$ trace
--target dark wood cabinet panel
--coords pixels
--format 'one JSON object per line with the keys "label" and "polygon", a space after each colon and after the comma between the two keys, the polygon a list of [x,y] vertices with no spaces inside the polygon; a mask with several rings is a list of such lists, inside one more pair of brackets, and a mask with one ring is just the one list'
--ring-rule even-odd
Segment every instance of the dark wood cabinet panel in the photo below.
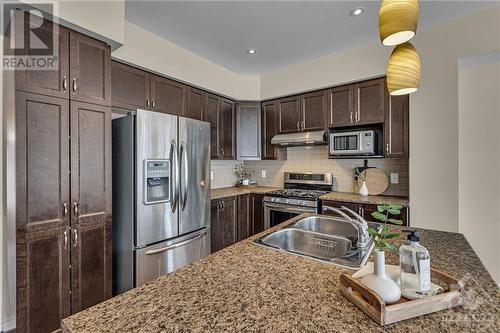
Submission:
{"label": "dark wood cabinet panel", "polygon": [[250,197],[252,197],[249,194],[245,195],[241,195],[237,197],[237,242],[247,238],[253,234],[251,207],[250,204]]}
{"label": "dark wood cabinet panel", "polygon": [[[367,221],[377,222],[381,222],[372,217],[372,213],[377,211],[377,205],[367,204],[359,204],[359,211],[360,215]],[[409,226],[409,210],[406,206],[401,209],[401,214],[397,215],[392,215],[389,217],[393,218],[398,219],[403,221],[403,225],[405,226]],[[391,225],[393,224],[388,224]]]}
{"label": "dark wood cabinet panel", "polygon": [[111,104],[111,68],[110,47],[106,44],[102,42],[74,31],[70,31],[70,70],[71,82],[69,82],[71,93],[71,99],[78,101],[110,106]]}
{"label": "dark wood cabinet panel", "polygon": [[112,60],[111,65],[112,99],[112,105],[116,107],[134,110],[139,108],[144,109],[150,109],[150,73]]}
{"label": "dark wood cabinet panel", "polygon": [[222,214],[223,218],[219,220],[220,224],[221,236],[221,247],[223,248],[229,246],[233,244],[237,241],[237,206],[236,197],[228,197],[224,198],[222,208]]}
{"label": "dark wood cabinet panel", "polygon": [[328,123],[328,127],[336,127],[349,126],[353,123],[354,117],[354,85],[343,85],[345,86],[336,87],[329,90],[328,95],[329,102]]}
{"label": "dark wood cabinet panel", "polygon": [[235,108],[236,104],[234,101],[222,98],[221,101],[221,107],[219,120],[220,124],[220,128],[218,133],[219,137],[219,148],[220,152],[219,157],[223,159],[236,159],[235,132]]}
{"label": "dark wood cabinet panel", "polygon": [[262,232],[265,228],[264,223],[264,209],[263,202],[264,194],[251,194],[250,199],[250,208],[252,216],[252,235]]}
{"label": "dark wood cabinet panel", "polygon": [[219,121],[220,103],[220,99],[218,96],[210,94],[206,94],[205,105],[205,110],[204,121],[210,122],[210,140],[211,158],[214,159],[218,158],[219,154],[219,139],[218,135],[219,129]]}
{"label": "dark wood cabinet panel", "polygon": [[301,96],[302,106],[301,113],[301,127],[300,125],[302,131],[319,131],[325,129],[326,120],[327,100],[327,95],[325,90],[316,92],[305,94]]}
{"label": "dark wood cabinet panel", "polygon": [[213,253],[221,249],[220,232],[220,223],[219,219],[220,207],[220,201],[218,200],[211,200],[211,224],[210,222],[211,228],[211,253]]}
{"label": "dark wood cabinet panel", "polygon": [[385,154],[386,157],[396,157],[400,158],[404,157],[408,157],[409,153],[409,95],[403,96],[390,96],[390,106],[386,114],[386,120],[384,126]]}
{"label": "dark wood cabinet panel", "polygon": [[199,120],[203,120],[204,108],[205,96],[205,92],[201,90],[190,87],[188,87],[187,92],[187,101],[186,112],[185,116],[190,118]]}
{"label": "dark wood cabinet panel", "polygon": [[[36,29],[38,38],[43,42],[52,40],[54,32],[57,31],[58,43],[57,65],[55,70],[15,70],[16,89],[23,91],[36,93],[55,97],[68,98],[69,94],[69,30],[61,26],[56,30],[53,29],[54,22],[44,20],[40,27]],[[34,39],[30,37],[31,30],[29,29],[30,19],[30,14],[20,11],[16,11],[16,24],[22,24],[24,29],[18,31],[24,31],[24,36],[18,35],[16,36],[23,37],[27,48],[30,47],[29,43]]]}
{"label": "dark wood cabinet panel", "polygon": [[384,123],[384,117],[385,113],[387,89],[385,83],[385,78],[378,79],[360,82],[354,85],[356,99],[355,108],[355,121],[357,125],[380,123]]}
{"label": "dark wood cabinet panel", "polygon": [[151,110],[181,116],[185,114],[186,100],[186,86],[180,83],[155,75],[151,75]]}
{"label": "dark wood cabinet panel", "polygon": [[87,103],[71,102],[71,167],[72,173],[71,182],[72,216],[72,225],[89,221],[104,221],[111,216],[111,195],[112,191],[111,182],[111,108]]}
{"label": "dark wood cabinet panel", "polygon": [[61,320],[70,315],[71,306],[70,299],[70,255],[69,228],[64,227],[32,232],[18,232],[16,236],[16,269],[17,275],[16,279],[17,317],[16,331],[31,333],[58,331]]}
{"label": "dark wood cabinet panel", "polygon": [[112,290],[111,253],[112,249],[111,232],[111,219],[99,221],[81,224],[73,228],[73,232],[71,242],[72,246],[71,257],[72,266],[71,273],[71,285],[72,313],[78,312],[101,302],[111,297]]}
{"label": "dark wood cabinet panel", "polygon": [[295,133],[300,131],[300,123],[301,119],[300,114],[300,96],[294,96],[292,97],[285,98],[277,100],[278,114],[278,130],[280,134]]}
{"label": "dark wood cabinet panel", "polygon": [[63,226],[69,223],[69,176],[69,101],[64,99],[21,92],[16,92],[16,99],[16,192],[16,217],[18,230],[36,230]]}
{"label": "dark wood cabinet panel", "polygon": [[271,138],[277,134],[277,107],[275,101],[271,101],[262,103],[261,111],[262,115],[262,159],[269,160],[273,160],[277,158],[277,148],[271,144]]}

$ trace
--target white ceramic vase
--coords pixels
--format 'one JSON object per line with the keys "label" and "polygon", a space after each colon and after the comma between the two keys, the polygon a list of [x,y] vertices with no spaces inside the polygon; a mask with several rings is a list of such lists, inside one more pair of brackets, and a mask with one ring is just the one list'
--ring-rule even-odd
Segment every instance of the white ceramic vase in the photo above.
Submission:
{"label": "white ceramic vase", "polygon": [[369,194],[368,187],[367,189],[366,183],[367,182],[363,181],[362,185],[359,190],[359,194],[362,196],[368,196]]}
{"label": "white ceramic vase", "polygon": [[391,279],[385,274],[385,251],[377,249],[374,252],[374,272],[361,278],[361,283],[374,291],[383,299],[385,303],[389,304],[397,302],[401,296],[401,291],[399,285]]}

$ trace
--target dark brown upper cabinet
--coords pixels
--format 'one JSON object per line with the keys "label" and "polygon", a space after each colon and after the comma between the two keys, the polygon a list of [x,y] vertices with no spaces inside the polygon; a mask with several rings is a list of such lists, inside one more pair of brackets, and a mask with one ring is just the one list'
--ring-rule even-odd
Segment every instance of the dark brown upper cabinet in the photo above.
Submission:
{"label": "dark brown upper cabinet", "polygon": [[279,134],[295,133],[300,131],[301,126],[300,105],[300,96],[291,96],[293,97],[282,98],[277,101],[278,115],[278,128]]}
{"label": "dark brown upper cabinet", "polygon": [[[69,61],[69,30],[61,26],[56,30],[52,29],[53,23],[44,19],[39,29],[37,27],[37,35],[42,41],[46,40],[52,40],[52,34],[57,31],[58,43],[58,55],[57,68],[54,70],[15,70],[16,88],[18,90],[56,97],[69,98],[69,82],[70,78]],[[25,29],[17,31],[24,31],[24,37],[17,33],[16,37],[23,37],[28,45],[32,38],[28,38],[31,31],[29,27],[30,14],[20,11],[16,11],[16,24],[23,24]]]}
{"label": "dark brown upper cabinet", "polygon": [[338,127],[349,126],[353,124],[354,118],[354,86],[350,84],[333,88],[328,91],[328,103],[329,107],[328,112],[328,127]]}
{"label": "dark brown upper cabinet", "polygon": [[234,101],[223,98],[221,100],[221,110],[219,119],[220,123],[219,140],[220,147],[219,148],[220,151],[219,156],[222,159],[230,159],[234,160],[236,156],[235,128],[235,118],[236,104]]}
{"label": "dark brown upper cabinet", "polygon": [[219,124],[220,102],[220,97],[210,94],[206,94],[205,105],[205,111],[204,120],[210,123],[210,140],[211,158],[216,160],[219,156]]}
{"label": "dark brown upper cabinet", "polygon": [[380,79],[369,80],[354,84],[355,98],[354,121],[356,125],[363,125],[380,123],[384,123],[386,105],[388,101],[387,90],[385,82],[385,78],[378,78]]}
{"label": "dark brown upper cabinet", "polygon": [[271,160],[276,159],[276,147],[271,144],[271,140],[273,136],[277,134],[277,109],[275,101],[271,101],[262,103],[261,109],[262,117],[262,159],[267,160]]}
{"label": "dark brown upper cabinet", "polygon": [[327,96],[326,91],[319,91],[315,92],[309,93],[301,95],[301,116],[300,131],[315,131],[324,130],[326,121],[327,100]]}
{"label": "dark brown upper cabinet", "polygon": [[111,108],[88,103],[74,102],[71,105],[71,173],[72,225],[97,221],[104,223],[111,214],[112,207],[111,196],[112,191],[111,184]]}
{"label": "dark brown upper cabinet", "polygon": [[150,74],[142,70],[115,61],[111,61],[111,68],[112,96],[112,106],[131,110],[142,109],[149,109],[151,104],[150,97]]}
{"label": "dark brown upper cabinet", "polygon": [[16,213],[17,227],[18,231],[43,229],[69,225],[70,194],[69,163],[69,101],[64,99],[22,92],[16,92],[16,101],[16,201],[17,206]]}
{"label": "dark brown upper cabinet", "polygon": [[92,103],[100,105],[111,106],[111,71],[110,48],[107,44],[82,34],[74,31],[70,31],[70,80],[69,84],[71,93],[71,99],[78,101]]}
{"label": "dark brown upper cabinet", "polygon": [[185,116],[193,119],[202,120],[203,118],[205,98],[205,92],[196,88],[188,87],[187,90],[187,100],[186,111]]}
{"label": "dark brown upper cabinet", "polygon": [[111,218],[103,222],[99,221],[81,224],[75,227],[73,237],[71,241],[72,246],[71,257],[72,264],[71,275],[71,294],[72,314],[88,308],[101,302],[111,297],[112,287],[112,267],[111,260],[112,256],[111,237]]}
{"label": "dark brown upper cabinet", "polygon": [[175,115],[182,116],[185,114],[186,102],[186,86],[180,83],[155,75],[151,75],[151,110]]}
{"label": "dark brown upper cabinet", "polygon": [[386,113],[386,119],[384,127],[385,157],[408,157],[409,153],[409,95],[403,96],[390,96],[390,106]]}
{"label": "dark brown upper cabinet", "polygon": [[54,332],[59,330],[61,320],[70,315],[71,311],[70,295],[70,252],[69,227],[62,227],[33,232],[22,232],[16,234],[16,297],[17,306],[16,315],[16,332],[36,333],[41,332]]}

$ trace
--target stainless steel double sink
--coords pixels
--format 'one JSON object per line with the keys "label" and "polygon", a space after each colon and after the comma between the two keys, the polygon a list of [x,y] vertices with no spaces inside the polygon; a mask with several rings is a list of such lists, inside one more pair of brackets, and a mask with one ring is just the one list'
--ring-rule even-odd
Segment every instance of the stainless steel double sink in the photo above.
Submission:
{"label": "stainless steel double sink", "polygon": [[343,219],[331,216],[319,215],[311,215],[300,219],[288,225],[281,229],[259,238],[254,241],[255,244],[277,250],[285,251],[289,253],[310,258],[342,267],[352,269],[359,269],[365,264],[373,248],[373,243],[364,249],[359,249],[356,247],[357,235],[357,231],[350,223]]}

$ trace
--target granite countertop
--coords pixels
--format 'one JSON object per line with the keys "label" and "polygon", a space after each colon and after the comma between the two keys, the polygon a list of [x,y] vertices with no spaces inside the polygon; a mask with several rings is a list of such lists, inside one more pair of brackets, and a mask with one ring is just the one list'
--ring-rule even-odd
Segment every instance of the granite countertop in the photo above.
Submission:
{"label": "granite countertop", "polygon": [[280,189],[276,187],[259,186],[254,188],[242,187],[231,187],[215,189],[211,189],[211,199],[218,199],[226,197],[241,195],[252,193],[265,193]]}
{"label": "granite countertop", "polygon": [[357,203],[376,204],[387,203],[400,204],[404,206],[409,206],[409,199],[404,197],[390,196],[379,195],[373,196],[370,195],[366,197],[360,195],[356,193],[338,192],[331,192],[319,197],[320,199],[325,200],[339,201]]}
{"label": "granite countertop", "polygon": [[[342,296],[339,291],[339,274],[353,272],[332,265],[258,246],[251,243],[258,235],[235,244],[194,263],[63,320],[63,332],[77,333],[82,332],[369,332],[447,332],[470,331],[480,326],[479,331],[497,331],[500,327],[500,291],[462,234],[425,230],[421,230],[422,242],[430,251],[432,266],[451,275],[465,280],[467,298],[471,300],[466,308],[460,307],[400,322],[382,328]],[[394,253],[387,253],[387,263],[398,264],[398,256]],[[260,235],[273,231],[267,230]],[[402,238],[395,241],[402,243]]]}

